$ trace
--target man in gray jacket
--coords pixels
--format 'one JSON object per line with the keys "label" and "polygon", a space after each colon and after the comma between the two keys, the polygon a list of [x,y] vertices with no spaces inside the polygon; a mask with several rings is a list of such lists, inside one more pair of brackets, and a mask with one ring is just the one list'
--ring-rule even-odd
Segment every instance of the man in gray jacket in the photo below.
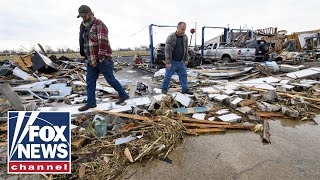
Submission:
{"label": "man in gray jacket", "polygon": [[188,50],[187,52],[188,44],[188,38],[185,34],[186,27],[186,23],[184,22],[179,22],[177,27],[177,31],[169,35],[166,40],[165,49],[165,55],[166,71],[163,84],[162,87],[162,93],[167,95],[170,80],[173,75],[175,72],[178,74],[182,90],[182,93],[189,94],[194,94],[188,90],[188,85],[186,67],[188,63]]}

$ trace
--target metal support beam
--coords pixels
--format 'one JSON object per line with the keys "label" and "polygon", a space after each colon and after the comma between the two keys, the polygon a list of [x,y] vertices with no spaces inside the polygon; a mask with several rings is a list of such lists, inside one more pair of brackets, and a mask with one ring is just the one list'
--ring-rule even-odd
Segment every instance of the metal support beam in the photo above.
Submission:
{"label": "metal support beam", "polygon": [[224,41],[226,41],[228,30],[229,32],[229,28],[221,27],[204,26],[203,26],[202,29],[202,36],[201,51],[201,64],[203,64],[203,60],[204,46],[204,40],[205,32],[205,28],[220,29],[224,29]]}
{"label": "metal support beam", "polygon": [[158,27],[177,27],[177,26],[161,25],[150,24],[149,27],[149,35],[150,43],[149,47],[150,49],[150,65],[152,66],[154,63],[154,52],[153,47],[154,49],[153,40],[153,26]]}

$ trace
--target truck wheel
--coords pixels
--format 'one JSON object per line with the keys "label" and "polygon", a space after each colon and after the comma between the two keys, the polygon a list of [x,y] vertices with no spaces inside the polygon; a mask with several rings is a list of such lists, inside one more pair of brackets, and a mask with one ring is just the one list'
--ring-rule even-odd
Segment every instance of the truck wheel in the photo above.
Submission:
{"label": "truck wheel", "polygon": [[231,62],[231,58],[228,56],[224,56],[221,60],[222,65],[223,64],[230,63]]}

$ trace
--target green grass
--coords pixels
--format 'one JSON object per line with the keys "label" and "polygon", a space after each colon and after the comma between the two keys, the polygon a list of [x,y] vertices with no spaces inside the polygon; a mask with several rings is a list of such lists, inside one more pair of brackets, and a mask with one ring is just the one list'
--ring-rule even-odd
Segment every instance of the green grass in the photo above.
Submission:
{"label": "green grass", "polygon": [[[149,51],[114,51],[112,55],[114,56],[112,57],[123,56],[134,56],[138,53],[143,56],[145,56],[149,55]],[[53,54],[57,56],[57,58],[62,57],[60,56],[65,56],[72,59],[74,58],[81,57],[79,53],[67,53],[63,54]],[[0,61],[7,60],[7,59],[15,61],[20,57],[18,56],[0,56]],[[49,56],[51,55],[50,53]]]}

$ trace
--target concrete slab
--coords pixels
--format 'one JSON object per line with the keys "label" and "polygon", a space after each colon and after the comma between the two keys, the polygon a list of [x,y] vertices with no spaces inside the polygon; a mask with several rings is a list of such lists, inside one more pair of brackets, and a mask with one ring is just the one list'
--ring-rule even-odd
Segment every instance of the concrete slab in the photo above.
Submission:
{"label": "concrete slab", "polygon": [[175,92],[177,93],[173,93],[172,95],[176,101],[180,102],[183,106],[188,107],[189,107],[193,104],[193,100],[187,96],[179,92]]}
{"label": "concrete slab", "polygon": [[287,72],[286,76],[294,79],[305,78],[315,76],[319,76],[320,74],[320,68],[310,68],[306,69],[294,72],[288,73]]}
{"label": "concrete slab", "polygon": [[235,92],[235,91],[231,89],[227,89],[227,90],[221,92],[224,94],[228,95],[229,96],[234,94]]}
{"label": "concrete slab", "polygon": [[242,107],[240,107],[236,109],[238,111],[242,113],[243,114],[249,114],[253,111],[252,110],[250,107],[246,106]]}
{"label": "concrete slab", "polygon": [[236,108],[241,101],[243,101],[243,99],[241,98],[237,98],[233,100],[230,104],[230,105],[232,108]]}
{"label": "concrete slab", "polygon": [[285,115],[296,118],[299,117],[299,113],[300,115],[299,111],[296,110],[288,107],[282,106],[281,109],[282,113]]}
{"label": "concrete slab", "polygon": [[201,87],[203,88],[198,88],[204,93],[212,94],[219,93],[219,91],[212,87]]}
{"label": "concrete slab", "polygon": [[229,113],[229,110],[227,109],[222,109],[214,113],[218,114],[216,115],[221,115]]}
{"label": "concrete slab", "polygon": [[239,121],[242,117],[237,115],[238,114],[230,113],[232,114],[228,114],[220,116],[217,118],[225,122],[235,122]]}
{"label": "concrete slab", "polygon": [[201,120],[205,120],[205,118],[206,114],[204,113],[196,113],[192,115],[192,118]]}
{"label": "concrete slab", "polygon": [[227,95],[218,95],[214,97],[213,98],[213,99],[219,102],[221,102],[230,97]]}
{"label": "concrete slab", "polygon": [[208,97],[211,101],[212,99],[213,101],[214,97],[221,95],[219,94],[209,94]]}

